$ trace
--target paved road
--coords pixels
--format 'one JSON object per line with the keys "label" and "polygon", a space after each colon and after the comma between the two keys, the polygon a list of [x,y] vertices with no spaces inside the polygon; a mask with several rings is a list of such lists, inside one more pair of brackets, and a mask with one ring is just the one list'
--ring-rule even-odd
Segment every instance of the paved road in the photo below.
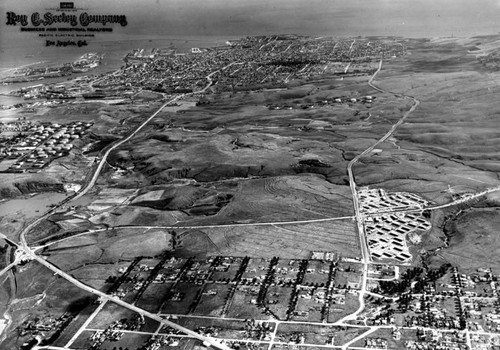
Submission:
{"label": "paved road", "polygon": [[343,350],[347,350],[351,344],[353,344],[358,341],[364,338],[370,334],[378,330],[378,328],[376,327],[372,327],[365,332],[354,338],[348,342],[343,345],[342,348]]}
{"label": "paved road", "polygon": [[[232,342],[240,342],[252,344],[268,344],[272,341],[268,340],[245,339],[237,338],[213,338],[221,341]],[[338,349],[342,349],[342,346],[333,346],[329,344],[320,344],[304,343],[300,343],[300,346],[305,347],[321,348]],[[135,331],[123,330],[116,330],[116,332],[122,332],[127,334],[150,335],[153,333],[149,332]],[[285,346],[289,346],[293,343],[285,342],[277,342],[272,343],[281,345],[281,347]],[[182,335],[174,335],[176,334],[170,335],[167,336],[174,338],[185,338],[188,336]],[[87,329],[94,332],[97,331],[102,331],[102,329],[92,329]],[[375,350],[377,349],[369,348],[369,350]]]}
{"label": "paved road", "polygon": [[15,261],[11,263],[4,268],[0,271],[0,277],[5,273],[9,271],[10,269],[18,264],[18,261],[15,260]]}
{"label": "paved road", "polygon": [[86,285],[53,265],[49,262],[35,254],[31,253],[32,258],[52,271],[81,289],[98,296],[103,300],[108,300],[130,310],[157,321],[163,324],[178,330],[192,337],[208,343],[217,348],[223,350],[229,350],[230,348],[211,338],[203,336],[193,331],[168,320],[164,319],[156,314],[151,313],[128,303],[116,297],[112,296]]}
{"label": "paved road", "polygon": [[100,303],[100,304],[94,311],[85,321],[79,329],[75,333],[73,336],[64,347],[67,348],[71,347],[72,344],[76,341],[83,331],[84,331],[97,315],[104,307],[108,302],[109,301],[105,300]]}
{"label": "paved road", "polygon": [[349,55],[351,53],[354,43],[355,45],[356,40],[354,39],[352,43],[350,44],[349,51]]}
{"label": "paved road", "polygon": [[[360,211],[358,194],[353,171],[354,164],[371,152],[381,143],[386,141],[405,120],[418,106],[420,101],[413,97],[394,93],[379,88],[372,83],[377,74],[382,69],[382,59],[377,70],[367,82],[371,87],[380,92],[392,94],[396,96],[413,99],[414,104],[386,134],[374,144],[350,161],[347,167],[355,212],[355,216],[286,222],[260,223],[196,226],[166,226],[162,228],[211,228],[268,225],[283,225],[327,221],[337,220],[356,219],[362,257],[363,271],[362,287],[359,296],[360,307],[356,311],[334,324],[352,327],[365,327],[363,326],[345,324],[345,321],[356,319],[359,314],[363,311],[365,306],[364,301],[369,263],[370,259],[363,223],[364,218]],[[213,338],[206,337],[165,319],[158,315],[150,313],[133,305],[127,303],[84,284],[37,255],[27,244],[25,235],[33,228],[53,212],[55,208],[30,224],[22,231],[20,239],[22,249],[32,258],[78,287],[100,297],[105,301],[110,301],[135,312],[178,330],[189,336],[205,342],[219,349],[227,350],[230,348]],[[112,146],[105,152],[88,182],[72,200],[77,199],[86,194],[95,184],[109,154],[115,149],[131,139],[165,108],[167,104],[172,103],[184,95],[179,95],[164,104],[129,135]],[[448,204],[433,207],[428,209],[438,209],[457,204],[500,189],[500,187],[496,187],[466,198],[460,199]],[[209,82],[205,88],[197,93],[202,93],[212,85],[211,77],[220,70],[210,73],[206,78]],[[371,327],[368,331],[354,339],[360,339],[381,327]],[[355,340],[341,346],[344,350]],[[160,228],[157,226],[140,226],[144,228]],[[312,322],[291,322],[284,323],[295,323],[312,324]],[[236,63],[234,62],[221,69],[226,69]],[[55,347],[39,347],[37,348],[55,349]],[[275,321],[277,328],[280,321]]]}
{"label": "paved road", "polygon": [[399,97],[411,98],[415,102],[412,106],[391,128],[387,133],[376,142],[354,158],[348,164],[347,169],[352,196],[358,232],[360,247],[362,256],[363,270],[362,284],[359,296],[359,308],[353,313],[336,322],[342,324],[349,320],[355,320],[359,314],[363,311],[365,306],[364,297],[366,292],[366,288],[368,273],[368,266],[371,261],[368,246],[366,239],[366,234],[364,230],[364,216],[360,211],[357,187],[352,168],[361,158],[372,152],[375,147],[386,141],[405,120],[419,105],[420,101],[413,97],[393,93],[385,90],[373,85],[373,81],[382,68],[382,60],[380,60],[378,68],[371,77],[368,82],[368,85],[380,92],[385,93],[389,93]]}
{"label": "paved road", "polygon": [[203,336],[189,329],[188,329],[154,314],[123,301],[117,297],[111,296],[98,290],[86,285],[53,265],[41,257],[32,252],[29,247],[25,247],[24,250],[30,257],[60,276],[81,289],[98,296],[103,300],[111,301],[123,307],[164,324],[180,331],[192,337],[200,340],[222,350],[230,350],[230,348],[211,338]]}
{"label": "paved road", "polygon": [[493,192],[500,191],[500,186],[496,186],[477,193],[465,196],[462,198],[457,199],[449,203],[444,204],[440,205],[432,206],[424,208],[424,209],[433,210],[441,209],[452,206],[460,204],[482,196]]}
{"label": "paved road", "polygon": [[352,220],[356,218],[353,216],[344,216],[340,217],[326,218],[305,220],[289,221],[265,222],[242,223],[226,224],[213,225],[183,226],[124,226],[119,228],[152,228],[175,229],[194,229],[236,227],[261,226],[275,226],[286,225],[305,224],[323,222],[335,221],[348,220]]}
{"label": "paved road", "polygon": [[489,193],[500,191],[500,186],[495,186],[497,187],[492,187],[474,194],[471,194],[444,204],[434,205],[429,206],[420,208],[410,209],[387,210],[375,211],[365,215],[366,216],[375,216],[391,214],[396,213],[420,213],[424,210],[436,210],[443,209],[449,207],[458,205],[480,197],[485,195]]}
{"label": "paved road", "polygon": [[[13,262],[8,265],[0,271],[0,277],[5,273],[9,271],[12,267],[16,266],[19,262],[18,257],[17,255]],[[4,235],[5,234],[0,233],[0,239],[4,239],[7,243],[11,244],[19,248],[19,247],[16,243],[12,241]]]}
{"label": "paved road", "polygon": [[[119,298],[110,296],[98,290],[88,286],[56,267],[44,259],[36,255],[34,251],[28,246],[26,239],[26,234],[42,221],[48,217],[58,207],[55,207],[25,227],[20,235],[20,246],[28,256],[35,260],[74,285],[105,300],[113,302],[121,306],[157,321],[180,331],[215,347],[222,350],[229,350],[230,348],[216,340],[212,338],[203,336],[199,334],[170,321],[166,320],[155,314],[153,314],[121,300]],[[92,177],[76,196],[70,200],[75,200],[84,195],[93,188],[110,152],[129,140],[141,130],[169,104],[185,95],[178,95],[165,103],[154,113],[142,123],[129,135],[116,143],[105,152],[98,165],[95,169]],[[202,93],[212,85],[212,77],[217,71],[207,75],[208,84],[201,90],[195,93]]]}
{"label": "paved road", "polygon": [[74,235],[64,237],[50,242],[41,246],[31,248],[35,251],[39,250],[66,240],[81,236],[107,231],[110,229],[183,229],[199,229],[222,228],[247,227],[256,226],[274,226],[289,225],[308,224],[313,223],[346,220],[354,220],[355,216],[345,216],[343,217],[339,217],[316,219],[292,221],[266,222],[242,223],[229,224],[211,225],[185,226],[172,226],[150,225],[146,225],[132,226],[128,225],[120,226],[116,226],[109,228],[95,229],[84,232],[80,232]]}
{"label": "paved road", "polygon": [[116,143],[105,152],[100,161],[92,177],[85,187],[79,191],[79,192],[76,196],[72,198],[72,201],[76,200],[88,193],[88,191],[92,189],[96,182],[105,164],[110,153],[131,139],[139,132],[154,118],[169,104],[174,102],[185,95],[178,95],[163,104],[160,108],[141,124],[130,134],[126,137]]}

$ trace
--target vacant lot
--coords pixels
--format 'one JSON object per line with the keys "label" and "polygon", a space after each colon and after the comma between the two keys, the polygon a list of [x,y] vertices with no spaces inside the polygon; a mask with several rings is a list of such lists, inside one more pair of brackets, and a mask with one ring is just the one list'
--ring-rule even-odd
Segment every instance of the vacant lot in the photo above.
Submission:
{"label": "vacant lot", "polygon": [[359,252],[352,220],[341,220],[295,225],[278,225],[238,227],[225,227],[202,229],[187,232],[188,235],[196,235],[206,243],[202,244],[197,240],[198,247],[183,245],[191,254],[204,252],[208,254],[215,255],[247,256],[268,258],[276,256],[289,259],[304,258],[309,258],[312,251],[328,251],[337,252],[343,256],[358,256]]}
{"label": "vacant lot", "polygon": [[449,247],[440,252],[441,256],[455,266],[459,266],[467,271],[471,270],[475,270],[479,267],[496,269],[500,268],[498,228],[500,224],[500,217],[498,208],[487,208],[485,209],[471,209],[464,212],[455,219],[455,228],[450,239]]}
{"label": "vacant lot", "polygon": [[340,346],[366,331],[368,329],[361,328],[357,328],[344,331],[338,327],[318,325],[307,325],[299,324],[295,325],[291,324],[280,324],[278,328],[277,336],[279,336],[281,340],[287,342],[292,334],[299,333],[304,334],[306,344],[311,344],[324,345],[331,342],[333,337],[333,345]]}

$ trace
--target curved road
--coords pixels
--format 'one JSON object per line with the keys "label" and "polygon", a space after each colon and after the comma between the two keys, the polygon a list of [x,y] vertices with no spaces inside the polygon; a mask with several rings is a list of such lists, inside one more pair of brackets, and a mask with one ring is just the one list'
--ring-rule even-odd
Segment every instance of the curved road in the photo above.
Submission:
{"label": "curved road", "polygon": [[[53,208],[24,228],[20,235],[20,248],[30,257],[65,279],[74,285],[105,300],[108,300],[128,309],[155,320],[163,324],[173,328],[202,341],[206,344],[222,350],[230,350],[231,348],[212,338],[203,336],[195,332],[147,311],[125,302],[116,297],[113,297],[84,284],[37,255],[28,245],[26,239],[26,234],[55,211],[61,204]],[[84,195],[93,188],[102,169],[110,153],[119,146],[128,141],[142,129],[169,104],[184,96],[184,94],[177,96],[165,103],[154,113],[142,123],[129,135],[116,143],[105,152],[100,161],[87,185],[80,190],[77,195],[71,198],[71,200],[77,199]],[[208,83],[205,88],[192,94],[202,93],[212,85],[212,81],[211,77],[219,71],[215,71],[207,76]]]}
{"label": "curved road", "polygon": [[371,77],[368,82],[368,85],[379,92],[392,94],[397,97],[411,98],[415,102],[412,106],[391,128],[384,136],[360,154],[358,155],[349,162],[347,169],[350,187],[352,194],[355,214],[361,252],[362,256],[363,270],[362,286],[359,295],[359,308],[353,313],[336,322],[337,324],[341,324],[348,320],[353,320],[357,318],[358,314],[362,312],[365,306],[364,297],[366,292],[366,288],[368,271],[368,266],[371,261],[366,236],[364,229],[364,218],[360,211],[358,193],[352,168],[360,159],[370,153],[376,147],[387,140],[415,109],[419,106],[420,102],[419,100],[413,97],[395,93],[385,90],[373,85],[373,81],[382,68],[382,60],[380,60],[378,68]]}
{"label": "curved road", "polygon": [[[113,302],[121,306],[162,323],[217,348],[224,350],[231,349],[215,339],[203,336],[191,330],[178,325],[159,316],[148,312],[142,309],[90,287],[79,281],[36,254],[34,249],[30,248],[26,241],[26,234],[43,220],[53,213],[60,205],[79,198],[92,189],[96,182],[110,153],[117,148],[127,142],[139,132],[169,104],[185,95],[178,95],[162,105],[159,109],[138,126],[133,132],[116,143],[105,152],[87,183],[75,196],[60,204],[43,215],[24,228],[20,236],[20,248],[33,259],[76,286],[105,300]],[[370,262],[370,257],[364,229],[364,217],[360,211],[358,194],[352,167],[362,158],[369,154],[377,146],[388,139],[405,120],[419,105],[420,101],[414,97],[387,91],[373,85],[373,81],[382,67],[382,59],[378,68],[368,81],[368,85],[379,92],[392,94],[397,97],[410,98],[415,102],[412,106],[391,128],[386,134],[371,146],[351,160],[348,164],[347,169],[353,201],[355,216],[301,221],[296,222],[253,223],[199,226],[205,228],[226,226],[231,227],[237,226],[266,225],[292,224],[321,221],[355,219],[357,224],[363,267],[363,274],[362,285],[359,295],[359,308],[353,313],[334,323],[338,325],[349,325],[344,321],[353,320],[365,309],[364,297],[367,292],[366,289],[368,269]],[[223,70],[236,63],[236,61],[206,76],[208,83],[205,88],[192,94],[202,93],[212,85],[212,76],[221,70]],[[451,203],[434,207],[427,209],[436,209],[456,204],[471,199],[474,195]],[[477,196],[500,189],[496,187],[477,194]],[[361,339],[372,331],[370,330],[357,337]],[[187,226],[172,226],[172,228],[196,228]],[[344,349],[354,342],[352,341],[341,347]]]}

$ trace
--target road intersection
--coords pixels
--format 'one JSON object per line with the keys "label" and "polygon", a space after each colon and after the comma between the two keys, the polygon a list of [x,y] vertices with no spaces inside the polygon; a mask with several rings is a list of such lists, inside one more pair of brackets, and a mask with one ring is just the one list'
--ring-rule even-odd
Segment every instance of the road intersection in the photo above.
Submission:
{"label": "road intersection", "polygon": [[[350,161],[347,168],[354,209],[354,216],[296,221],[260,223],[238,223],[222,225],[188,226],[124,226],[119,228],[165,228],[176,229],[215,228],[228,227],[302,224],[316,222],[326,222],[336,220],[355,220],[357,228],[360,248],[361,252],[362,278],[361,288],[359,292],[359,306],[357,310],[338,321],[330,324],[334,326],[357,327],[369,328],[368,330],[350,341],[336,348],[344,349],[352,349],[351,344],[384,327],[380,326],[373,326],[369,327],[353,324],[352,321],[356,321],[365,309],[365,295],[374,295],[367,290],[368,270],[371,260],[364,227],[365,215],[360,210],[358,191],[353,170],[354,165],[362,158],[368,155],[379,145],[391,137],[396,130],[419,105],[420,101],[414,97],[390,92],[374,85],[373,81],[382,68],[382,59],[377,70],[368,81],[368,85],[379,92],[391,94],[397,97],[413,99],[413,105],[380,139]],[[27,242],[26,235],[40,223],[53,213],[58,208],[55,207],[25,227],[21,233],[18,248],[25,256],[35,260],[77,287],[99,297],[101,301],[101,307],[108,302],[112,302],[139,314],[157,321],[162,324],[178,330],[189,337],[198,339],[205,343],[222,350],[230,349],[224,342],[232,339],[217,339],[201,335],[177,324],[158,314],[154,314],[121,300],[117,297],[106,294],[83,283],[53,265],[35,252],[41,247],[30,247]],[[75,200],[87,194],[94,186],[111,152],[130,140],[136,135],[168,105],[185,96],[179,95],[166,102],[156,111],[127,136],[115,143],[105,151],[92,171],[92,175],[81,189],[71,200]],[[424,208],[430,210],[436,210],[462,203],[489,193],[500,190],[500,187],[494,187],[443,205],[431,206]],[[82,330],[87,330],[88,323],[85,323],[66,346],[62,348],[49,346],[36,348],[40,349],[70,349],[70,347]],[[275,340],[277,330],[279,323],[294,323],[294,321],[276,321],[276,325],[271,340],[266,342],[271,350],[273,344],[281,344]],[[217,71],[207,75],[208,85],[196,93],[202,93],[212,85],[212,77]],[[0,271],[0,276],[18,263],[20,259],[16,259],[13,263]],[[106,229],[83,232],[77,235],[89,234],[107,230]],[[412,210],[400,210],[396,211],[389,211],[386,213],[403,212],[411,212]],[[300,344],[306,346],[323,347],[314,344]],[[306,324],[317,324],[312,322],[295,322]],[[62,241],[57,240],[42,247]],[[221,69],[225,69],[234,64],[234,62]],[[328,345],[324,347],[335,348],[335,346]]]}

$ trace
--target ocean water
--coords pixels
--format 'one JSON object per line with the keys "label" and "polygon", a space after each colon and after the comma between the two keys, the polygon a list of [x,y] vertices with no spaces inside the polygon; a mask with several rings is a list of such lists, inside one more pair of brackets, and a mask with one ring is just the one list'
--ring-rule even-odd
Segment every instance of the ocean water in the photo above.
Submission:
{"label": "ocean water", "polygon": [[0,49],[0,76],[8,76],[12,69],[22,66],[40,63],[45,66],[51,66],[74,61],[87,52],[93,52],[104,53],[104,57],[100,66],[85,73],[80,73],[65,77],[53,78],[36,81],[4,85],[0,85],[0,104],[9,105],[25,102],[23,98],[12,96],[5,96],[11,91],[42,83],[46,84],[59,82],[85,75],[94,75],[114,71],[124,65],[123,57],[133,49],[140,48],[146,49],[175,47],[178,52],[189,52],[192,47],[208,47],[225,45],[225,41],[237,38],[232,36],[222,37],[167,37],[142,36],[116,40],[89,40],[89,46],[83,47],[59,48],[45,47],[37,40],[21,41],[13,47]]}
{"label": "ocean water", "polygon": [[[249,35],[292,34],[315,36],[349,37],[362,36],[443,37],[449,36],[466,37],[479,35],[498,34],[500,30],[500,0],[376,0],[254,0],[250,1],[228,0],[201,1],[197,0],[125,0],[117,1],[83,0],[77,4],[91,12],[127,15],[127,26],[113,25],[113,33],[100,33],[88,39],[89,45],[84,47],[46,47],[44,38],[33,32],[21,32],[19,26],[7,26],[5,21],[0,21],[0,76],[5,75],[9,69],[42,61],[49,65],[73,61],[86,52],[105,52],[104,63],[89,74],[96,74],[117,69],[123,64],[122,58],[130,50],[136,48],[168,47],[172,44],[180,51],[186,51],[193,47],[203,47],[223,44],[228,39]],[[15,0],[2,0],[0,4],[0,12],[11,11],[22,13],[42,12],[54,7],[54,2],[50,0],[22,2]],[[0,94],[22,86],[22,84],[0,87]]]}

